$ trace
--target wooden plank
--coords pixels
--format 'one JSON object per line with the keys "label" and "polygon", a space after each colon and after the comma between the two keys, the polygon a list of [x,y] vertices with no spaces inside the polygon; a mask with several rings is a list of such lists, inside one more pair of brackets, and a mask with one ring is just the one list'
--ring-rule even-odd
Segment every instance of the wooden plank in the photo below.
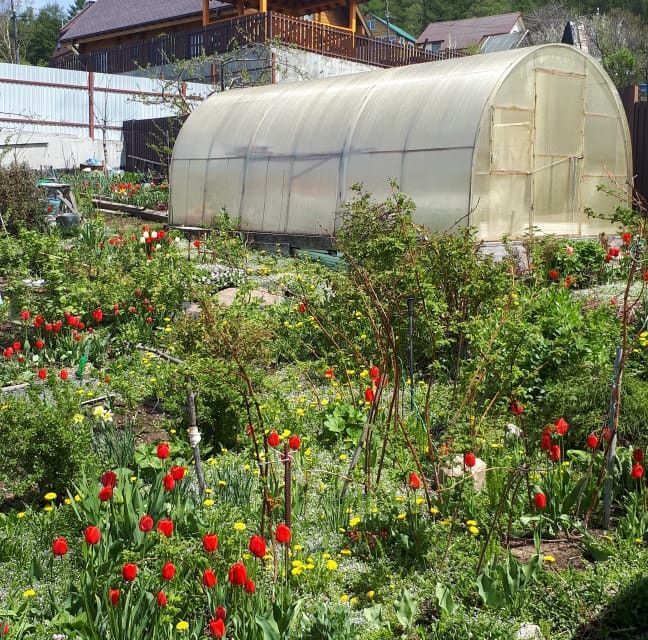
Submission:
{"label": "wooden plank", "polygon": [[204,27],[208,26],[209,22],[209,0],[203,0],[202,7],[202,21],[203,27]]}

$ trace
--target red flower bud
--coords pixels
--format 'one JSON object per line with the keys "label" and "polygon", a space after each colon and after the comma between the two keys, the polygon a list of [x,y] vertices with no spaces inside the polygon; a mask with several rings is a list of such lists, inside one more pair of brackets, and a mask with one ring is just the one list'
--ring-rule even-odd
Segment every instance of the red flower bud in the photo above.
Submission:
{"label": "red flower bud", "polygon": [[150,515],[146,514],[140,518],[139,527],[140,531],[145,532],[143,533],[149,532],[153,529],[154,525],[153,519]]}
{"label": "red flower bud", "polygon": [[66,369],[62,369],[59,375],[61,380],[64,381],[68,380],[69,375],[67,370]]}
{"label": "red flower bud", "polygon": [[586,442],[587,446],[587,447],[593,450],[597,448],[598,448],[599,443],[599,439],[597,435],[593,433],[592,433],[587,436]]}
{"label": "red flower bud", "polygon": [[170,474],[166,474],[163,479],[163,483],[165,490],[169,492],[173,490],[175,486],[175,482],[173,476]]}
{"label": "red flower bud", "polygon": [[541,510],[545,509],[547,505],[547,500],[545,494],[541,492],[539,492],[534,494],[534,503],[536,507],[537,508]]}
{"label": "red flower bud", "polygon": [[247,573],[246,566],[242,562],[238,562],[233,564],[230,568],[228,577],[231,584],[237,586],[243,586],[247,580]]}
{"label": "red flower bud", "polygon": [[113,496],[113,486],[104,486],[99,492],[98,496],[101,502],[105,502],[109,501]]}
{"label": "red flower bud", "polygon": [[157,531],[162,535],[166,537],[171,537],[174,529],[174,525],[172,521],[168,519],[163,519],[158,522]]}
{"label": "red flower bud", "polygon": [[245,589],[248,594],[254,594],[256,589],[256,586],[254,581],[250,579],[248,579],[245,584]]}
{"label": "red flower bud", "polygon": [[464,465],[469,468],[472,468],[476,463],[476,457],[474,453],[472,452],[468,452],[464,454]]}
{"label": "red flower bud", "polygon": [[632,467],[631,473],[631,477],[638,480],[642,478],[644,473],[644,469],[642,465],[638,463],[635,463]]}
{"label": "red flower bud", "polygon": [[204,570],[202,578],[202,582],[205,587],[209,589],[214,587],[217,583],[217,578],[213,570],[208,568]]}
{"label": "red flower bud", "polygon": [[563,417],[562,417],[555,421],[556,432],[561,436],[564,436],[567,432],[569,428],[569,425]]}
{"label": "red flower bud", "polygon": [[417,490],[419,489],[421,485],[421,481],[419,477],[416,473],[413,472],[409,474],[409,478],[408,483],[411,489],[413,490]]}
{"label": "red flower bud", "polygon": [[266,544],[264,538],[258,535],[253,535],[250,539],[248,547],[249,551],[257,558],[263,558],[266,554]]}
{"label": "red flower bud", "polygon": [[172,580],[174,577],[176,572],[176,568],[174,564],[170,562],[166,562],[163,567],[161,574],[163,580],[168,581]]}
{"label": "red flower bud", "polygon": [[290,528],[283,523],[280,523],[277,527],[275,531],[275,538],[279,544],[286,544],[290,542],[292,534]]}
{"label": "red flower bud", "polygon": [[560,446],[558,445],[552,445],[549,450],[549,457],[552,461],[557,462],[560,460],[561,456]]}
{"label": "red flower bud", "polygon": [[165,594],[161,591],[157,593],[156,599],[159,607],[166,607],[167,605],[167,598]]}
{"label": "red flower bud", "polygon": [[129,581],[134,581],[138,574],[138,567],[133,563],[127,563],[123,565],[122,572],[122,576],[124,580]]}
{"label": "red flower bud", "polygon": [[276,430],[272,430],[269,434],[267,438],[267,442],[269,446],[273,447],[277,447],[280,443],[280,439],[278,434]]}
{"label": "red flower bud", "polygon": [[369,387],[365,389],[364,395],[365,401],[369,403],[373,403],[375,399],[375,395],[373,389]]}
{"label": "red flower bud", "polygon": [[175,481],[180,481],[184,478],[186,471],[186,469],[182,466],[173,466],[170,470],[171,475]]}
{"label": "red flower bud", "polygon": [[167,459],[170,454],[170,447],[168,443],[161,443],[157,445],[156,455],[160,459]]}
{"label": "red flower bud", "polygon": [[42,368],[41,367],[38,371],[38,378],[42,380],[45,380],[47,377],[47,373],[46,369]]}
{"label": "red flower bud", "polygon": [[224,619],[218,618],[210,620],[208,626],[211,637],[216,638],[223,638],[225,635],[225,626]]}
{"label": "red flower bud", "polygon": [[292,435],[289,439],[288,443],[291,450],[297,450],[300,448],[301,442],[300,437],[297,435]]}
{"label": "red flower bud", "polygon": [[100,479],[101,484],[105,487],[109,486],[114,488],[117,484],[117,476],[115,472],[110,470],[103,473]]}
{"label": "red flower bud", "polygon": [[52,551],[55,556],[61,557],[68,552],[68,546],[66,538],[60,537],[54,540],[52,544]]}
{"label": "red flower bud", "polygon": [[210,553],[215,552],[218,548],[219,543],[218,536],[215,534],[208,533],[203,536],[202,544],[203,542],[203,548],[205,552]]}
{"label": "red flower bud", "polygon": [[113,607],[116,607],[119,601],[120,595],[120,590],[118,589],[110,589],[108,594],[110,602]]}
{"label": "red flower bud", "polygon": [[88,545],[94,545],[98,544],[101,538],[101,533],[99,528],[95,526],[88,526],[85,531],[85,540]]}

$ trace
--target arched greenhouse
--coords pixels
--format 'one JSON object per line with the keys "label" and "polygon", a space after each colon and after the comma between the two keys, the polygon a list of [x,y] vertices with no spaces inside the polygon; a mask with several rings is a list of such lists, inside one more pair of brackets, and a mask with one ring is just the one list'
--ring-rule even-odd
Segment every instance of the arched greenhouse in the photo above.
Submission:
{"label": "arched greenhouse", "polygon": [[618,191],[626,189],[631,177],[631,149],[626,118],[615,87],[599,64],[580,50],[564,45],[547,45],[305,82],[240,89],[212,95],[191,114],[177,138],[171,165],[171,222],[176,225],[208,226],[222,207],[239,220],[242,229],[275,236],[327,236],[336,229],[337,214],[355,182],[361,183],[379,199],[389,192],[389,178],[394,178],[417,205],[416,220],[433,230],[445,230],[458,223],[475,226],[481,239],[498,241],[504,233],[517,238],[533,227],[559,235],[590,236],[608,228],[604,221],[586,217],[586,207],[605,214],[619,201],[599,184]]}

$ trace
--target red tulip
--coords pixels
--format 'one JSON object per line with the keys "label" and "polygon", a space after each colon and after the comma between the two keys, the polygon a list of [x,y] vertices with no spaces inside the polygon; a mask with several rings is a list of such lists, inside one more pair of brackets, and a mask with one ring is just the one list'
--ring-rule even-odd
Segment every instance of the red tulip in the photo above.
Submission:
{"label": "red tulip", "polygon": [[101,502],[105,502],[109,501],[113,496],[113,486],[104,486],[99,492],[98,496]]}
{"label": "red tulip", "polygon": [[171,537],[174,529],[174,525],[172,521],[168,519],[163,519],[158,522],[157,531],[162,535],[166,537]]}
{"label": "red tulip", "polygon": [[52,544],[52,551],[54,555],[60,557],[64,555],[68,552],[68,546],[66,538],[60,537],[54,540]]}
{"label": "red tulip", "polygon": [[92,316],[95,322],[100,323],[101,323],[103,318],[103,314],[102,310],[100,308],[96,309],[92,312]]}
{"label": "red tulip", "polygon": [[540,448],[545,451],[549,451],[552,445],[551,432],[550,428],[546,428],[543,432],[541,438],[540,444]]}
{"label": "red tulip", "polygon": [[213,588],[217,583],[217,578],[215,574],[212,569],[209,568],[204,570],[202,580],[203,585],[207,588]]}
{"label": "red tulip", "polygon": [[140,518],[139,525],[139,530],[145,533],[149,532],[153,529],[154,525],[153,519],[150,515],[146,514]]}
{"label": "red tulip", "polygon": [[168,581],[172,580],[174,577],[176,572],[176,568],[174,564],[170,562],[166,562],[163,567],[161,574],[163,580]]}
{"label": "red tulip", "polygon": [[552,445],[549,450],[549,457],[552,461],[557,462],[560,460],[561,456],[560,446],[558,445]]}
{"label": "red tulip", "polygon": [[598,448],[599,443],[599,439],[597,435],[593,433],[592,433],[587,436],[586,443],[587,447],[591,449],[595,449]]}
{"label": "red tulip", "polygon": [[626,232],[622,234],[622,240],[624,245],[629,245],[632,239],[632,234],[628,232]]}
{"label": "red tulip", "polygon": [[161,443],[157,445],[156,454],[158,458],[163,460],[168,458],[170,455],[170,447],[168,443]]}
{"label": "red tulip", "polygon": [[280,523],[277,527],[275,531],[275,535],[276,539],[279,544],[287,544],[291,539],[292,534],[290,528],[283,523]]}
{"label": "red tulip", "polygon": [[156,597],[157,601],[159,607],[166,607],[167,605],[167,598],[165,594],[161,591],[159,592],[158,592]]}
{"label": "red tulip", "polygon": [[537,492],[534,496],[534,503],[537,508],[541,510],[545,509],[547,505],[547,500],[545,494],[541,492]]}
{"label": "red tulip", "polygon": [[91,525],[86,528],[85,533],[85,540],[88,545],[94,545],[98,544],[101,538],[101,533],[99,528]]}
{"label": "red tulip", "polygon": [[377,383],[380,377],[380,369],[376,366],[375,365],[370,368],[369,373],[371,379],[376,383]]}
{"label": "red tulip", "polygon": [[0,635],[5,636],[9,634],[10,628],[9,624],[5,622],[1,625],[0,626]]}
{"label": "red tulip", "polygon": [[114,488],[117,484],[117,476],[115,472],[110,470],[103,473],[100,479],[101,484],[105,487],[109,486]]}
{"label": "red tulip", "polygon": [[251,553],[258,558],[263,558],[266,554],[266,544],[264,538],[258,535],[252,535],[249,542],[248,548]]}
{"label": "red tulip", "polygon": [[307,311],[307,307],[306,303],[302,301],[302,302],[299,303],[298,308],[298,312],[300,313],[304,313]]}
{"label": "red tulip", "polygon": [[109,592],[109,598],[110,602],[114,608],[118,604],[120,596],[120,590],[118,589],[110,589]]}
{"label": "red tulip", "polygon": [[138,567],[133,563],[127,563],[123,565],[122,572],[122,576],[124,580],[129,581],[133,581],[136,579],[138,572]]}
{"label": "red tulip", "polygon": [[254,580],[248,579],[245,584],[245,589],[248,594],[251,594],[255,593],[256,587]]}
{"label": "red tulip", "polygon": [[203,548],[205,552],[210,553],[215,552],[218,548],[219,543],[218,536],[215,534],[208,533],[203,536],[202,544],[203,542]]}
{"label": "red tulip", "polygon": [[53,324],[51,323],[46,323],[45,325],[45,329],[47,332],[51,332],[53,329]]}
{"label": "red tulip", "polygon": [[418,490],[421,486],[421,481],[419,477],[416,473],[413,472],[409,474],[409,478],[408,483],[411,489],[416,490]]}
{"label": "red tulip", "polygon": [[38,374],[37,374],[39,379],[44,380],[47,378],[47,372],[45,368],[41,368],[38,370]]}
{"label": "red tulip", "polygon": [[608,428],[610,427],[605,427],[602,432],[603,439],[607,442],[609,442],[610,441],[612,437],[612,433],[611,429]]}
{"label": "red tulip", "polygon": [[198,250],[201,246],[201,241],[198,239],[197,239],[193,241],[193,246],[197,248]]}
{"label": "red tulip", "polygon": [[34,322],[34,326],[35,328],[39,328],[43,325],[45,321],[44,316],[43,316],[39,314],[35,317]]}
{"label": "red tulip", "polygon": [[510,409],[513,414],[517,416],[521,415],[523,414],[525,409],[523,405],[517,401],[513,401],[510,405]]}
{"label": "red tulip", "polygon": [[24,309],[19,313],[21,320],[25,321],[29,320],[30,316],[30,312],[28,310]]}
{"label": "red tulip", "polygon": [[229,581],[232,585],[239,586],[243,586],[247,580],[247,573],[246,566],[241,562],[237,562],[232,565],[229,571]]}
{"label": "red tulip", "polygon": [[548,275],[549,275],[550,280],[554,281],[558,280],[559,276],[560,275],[558,270],[554,269],[551,269],[553,270],[550,270]]}
{"label": "red tulip", "polygon": [[475,466],[476,462],[476,457],[474,453],[472,452],[468,452],[464,454],[464,465],[469,468],[471,468]]}
{"label": "red tulip", "polygon": [[218,606],[214,612],[214,616],[217,620],[221,620],[225,621],[226,620],[227,612],[226,608],[223,606]]}
{"label": "red tulip", "polygon": [[638,448],[633,451],[632,458],[634,463],[642,463],[644,459],[644,455],[642,449]]}
{"label": "red tulip", "polygon": [[332,368],[328,368],[325,372],[325,374],[324,374],[326,378],[331,379],[334,377],[334,373]]}
{"label": "red tulip", "polygon": [[638,463],[635,463],[632,467],[631,473],[631,477],[638,480],[642,478],[644,473],[644,469],[642,465]]}
{"label": "red tulip", "polygon": [[364,395],[365,401],[369,403],[373,403],[375,399],[375,395],[373,390],[370,386],[365,389]]}
{"label": "red tulip", "polygon": [[175,481],[172,475],[170,474],[166,474],[163,479],[163,483],[165,490],[169,492],[173,490],[175,486]]}
{"label": "red tulip", "polygon": [[564,436],[567,432],[569,428],[569,425],[563,417],[560,417],[555,423],[556,431],[560,436]]}
{"label": "red tulip", "polygon": [[224,619],[216,618],[209,621],[209,629],[210,635],[214,638],[223,638],[225,635],[225,626]]}
{"label": "red tulip", "polygon": [[14,352],[14,351],[12,347],[8,347],[4,349],[3,354],[4,358],[7,359],[11,358]]}
{"label": "red tulip", "polygon": [[301,443],[300,437],[297,435],[292,435],[289,439],[288,443],[291,450],[299,450]]}
{"label": "red tulip", "polygon": [[21,342],[17,341],[15,341],[12,346],[15,352],[19,352],[21,350],[22,346]]}
{"label": "red tulip", "polygon": [[172,466],[170,470],[171,475],[175,481],[180,481],[185,477],[186,469],[182,466]]}
{"label": "red tulip", "polygon": [[61,380],[64,381],[68,380],[69,375],[67,370],[66,369],[62,369],[59,375]]}
{"label": "red tulip", "polygon": [[276,430],[272,430],[269,434],[267,438],[267,442],[269,446],[273,447],[277,447],[280,443],[280,439],[278,434]]}
{"label": "red tulip", "polygon": [[43,349],[44,346],[44,342],[40,339],[38,339],[35,341],[35,345],[36,349],[40,350]]}

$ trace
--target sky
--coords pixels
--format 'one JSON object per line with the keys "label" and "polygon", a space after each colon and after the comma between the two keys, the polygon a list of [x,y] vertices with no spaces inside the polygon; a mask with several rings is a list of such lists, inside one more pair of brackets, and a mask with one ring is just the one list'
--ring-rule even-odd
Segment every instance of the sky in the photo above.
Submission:
{"label": "sky", "polygon": [[56,3],[60,5],[67,11],[71,3],[70,0],[24,0],[21,4],[26,5],[31,5],[37,10],[41,8],[47,4]]}

